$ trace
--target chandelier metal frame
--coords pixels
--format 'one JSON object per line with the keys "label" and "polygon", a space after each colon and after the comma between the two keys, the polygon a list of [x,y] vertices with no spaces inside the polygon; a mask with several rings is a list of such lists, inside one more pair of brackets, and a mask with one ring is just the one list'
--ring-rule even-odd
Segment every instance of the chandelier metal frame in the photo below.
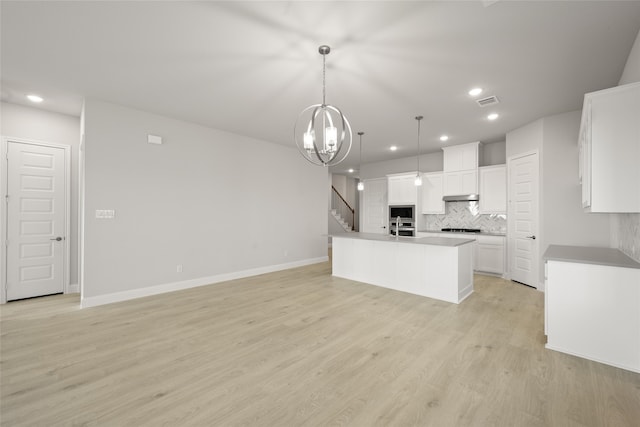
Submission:
{"label": "chandelier metal frame", "polygon": [[[300,152],[306,160],[316,165],[325,166],[333,166],[342,162],[350,152],[352,144],[352,131],[348,120],[338,107],[326,103],[326,56],[331,51],[329,46],[323,45],[317,48],[323,59],[322,103],[306,107],[299,115],[294,126],[294,140]],[[317,138],[317,134],[321,134],[321,138]]]}

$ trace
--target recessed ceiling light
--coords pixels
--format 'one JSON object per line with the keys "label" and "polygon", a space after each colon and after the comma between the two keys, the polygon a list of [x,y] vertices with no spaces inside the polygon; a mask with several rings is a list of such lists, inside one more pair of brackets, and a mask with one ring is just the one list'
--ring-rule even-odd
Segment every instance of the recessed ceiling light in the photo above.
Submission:
{"label": "recessed ceiling light", "polygon": [[349,173],[353,173],[354,171],[355,170],[351,168],[349,169],[348,170]]}
{"label": "recessed ceiling light", "polygon": [[444,141],[443,142],[448,140],[450,138],[446,135],[443,135],[439,137],[440,141]]}
{"label": "recessed ceiling light", "polygon": [[500,116],[496,113],[492,113],[487,116],[487,119],[492,121],[497,119]]}
{"label": "recessed ceiling light", "polygon": [[39,103],[43,101],[43,98],[37,95],[33,94],[31,94],[27,95],[27,97],[30,101],[35,103]]}
{"label": "recessed ceiling light", "polygon": [[394,145],[389,148],[391,151],[395,151],[399,148],[398,147]]}
{"label": "recessed ceiling light", "polygon": [[481,88],[474,88],[470,90],[469,90],[468,94],[471,96],[476,96],[480,95],[483,91],[483,89]]}

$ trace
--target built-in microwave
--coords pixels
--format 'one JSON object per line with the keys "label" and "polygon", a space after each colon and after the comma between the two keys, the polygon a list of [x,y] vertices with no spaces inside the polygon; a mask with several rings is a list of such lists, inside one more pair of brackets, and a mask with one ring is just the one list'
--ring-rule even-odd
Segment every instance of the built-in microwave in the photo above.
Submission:
{"label": "built-in microwave", "polygon": [[404,220],[408,220],[415,221],[414,209],[415,205],[389,205],[389,219],[394,220],[398,217]]}
{"label": "built-in microwave", "polygon": [[415,205],[389,205],[389,231],[391,235],[406,236],[415,236]]}

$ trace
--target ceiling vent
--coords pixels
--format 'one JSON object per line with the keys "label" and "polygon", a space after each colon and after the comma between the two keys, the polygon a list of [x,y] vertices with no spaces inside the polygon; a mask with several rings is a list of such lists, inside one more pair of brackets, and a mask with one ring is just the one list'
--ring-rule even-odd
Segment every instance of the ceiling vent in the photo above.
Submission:
{"label": "ceiling vent", "polygon": [[492,105],[499,103],[498,97],[494,96],[490,96],[480,99],[476,100],[477,104],[481,107],[484,107]]}

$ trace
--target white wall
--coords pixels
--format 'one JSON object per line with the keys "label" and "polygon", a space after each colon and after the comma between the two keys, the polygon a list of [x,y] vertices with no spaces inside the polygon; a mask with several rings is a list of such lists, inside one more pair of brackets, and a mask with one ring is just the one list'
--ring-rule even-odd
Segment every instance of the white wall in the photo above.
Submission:
{"label": "white wall", "polygon": [[618,84],[621,85],[640,81],[640,31],[639,31],[636,38],[626,62],[625,67],[622,74]]}
{"label": "white wall", "polygon": [[[361,179],[370,179],[384,177],[390,174],[409,172],[416,172],[417,160],[415,156],[401,158],[364,164],[362,165],[360,175]],[[506,163],[506,141],[491,143],[481,144],[479,156],[479,166],[486,166]],[[443,170],[443,151],[424,154],[420,156],[420,166],[421,172],[435,172]]]}
{"label": "white wall", "polygon": [[581,188],[578,177],[578,167],[579,157],[578,138],[581,115],[580,110],[543,118],[543,146],[541,160],[541,229],[541,248],[543,253],[550,244],[565,245],[608,247],[610,242],[609,214],[585,213],[582,207]]}
{"label": "white wall", "polygon": [[[413,156],[379,162],[368,163],[362,165],[360,175],[361,179],[370,179],[384,177],[389,174],[409,172],[415,172],[417,165],[417,158]],[[425,154],[420,156],[420,166],[421,172],[443,171],[443,151]]]}
{"label": "white wall", "polygon": [[49,112],[39,109],[3,102],[1,106],[1,131],[3,136],[43,141],[71,146],[71,191],[70,234],[68,238],[70,245],[70,283],[73,287],[78,285],[78,196],[78,150],[80,139],[80,118],[63,114]]}
{"label": "white wall", "polygon": [[507,133],[506,138],[506,145],[505,150],[507,159],[517,155],[541,149],[543,137],[543,121],[540,119]]}
{"label": "white wall", "polygon": [[[83,248],[84,266],[82,304],[88,306],[259,273],[327,259],[327,169],[311,165],[302,158],[295,148],[269,143],[88,98],[84,108],[85,154],[85,207]],[[96,209],[115,209],[116,215],[114,220],[95,219]],[[165,142],[161,145],[147,144],[147,134],[160,135]],[[176,272],[178,263],[183,265],[183,273]]]}
{"label": "white wall", "polygon": [[486,143],[481,144],[479,152],[479,166],[486,166],[499,165],[506,164],[506,140],[501,142],[490,143],[484,144]]}

